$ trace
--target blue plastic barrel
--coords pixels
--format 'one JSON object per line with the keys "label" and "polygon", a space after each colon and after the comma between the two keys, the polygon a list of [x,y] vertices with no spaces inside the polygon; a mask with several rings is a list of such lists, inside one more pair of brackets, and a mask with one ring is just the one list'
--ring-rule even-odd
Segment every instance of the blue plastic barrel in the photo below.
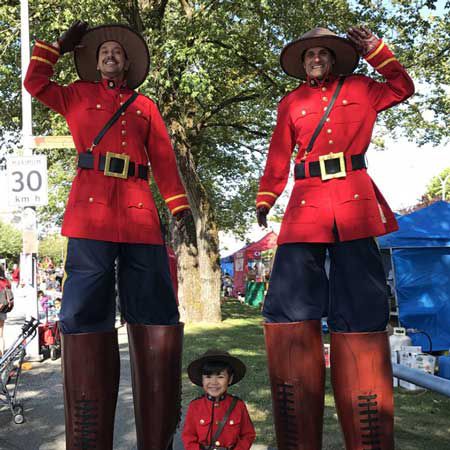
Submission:
{"label": "blue plastic barrel", "polygon": [[442,377],[443,378],[450,379],[450,356],[440,356],[439,359],[439,367],[438,376]]}

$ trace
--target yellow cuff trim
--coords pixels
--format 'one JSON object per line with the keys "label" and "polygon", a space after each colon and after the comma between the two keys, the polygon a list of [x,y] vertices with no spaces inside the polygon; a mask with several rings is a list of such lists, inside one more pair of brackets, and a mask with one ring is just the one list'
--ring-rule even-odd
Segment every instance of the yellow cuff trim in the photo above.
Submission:
{"label": "yellow cuff trim", "polygon": [[51,52],[58,56],[60,56],[60,52],[55,48],[38,42],[36,42],[35,45],[37,47],[39,47]]}
{"label": "yellow cuff trim", "polygon": [[394,57],[392,57],[388,59],[378,66],[374,68],[377,70],[378,70],[382,68],[388,64],[389,63],[395,61],[397,61],[398,60]]}
{"label": "yellow cuff trim", "polygon": [[257,195],[267,195],[275,198],[279,198],[277,197],[279,196],[271,192],[261,191],[263,192],[258,192]]}
{"label": "yellow cuff trim", "polygon": [[175,208],[172,211],[171,210],[172,214],[174,214],[179,211],[182,210],[186,209],[190,209],[190,206],[188,205],[182,205],[180,206],[179,206]]}
{"label": "yellow cuff trim", "polygon": [[37,56],[32,56],[31,59],[34,60],[35,60],[49,64],[49,65],[53,66],[54,64],[48,60]]}
{"label": "yellow cuff trim", "polygon": [[377,49],[369,56],[366,59],[365,57],[366,61],[370,61],[373,58],[378,54],[379,54],[384,47],[385,46],[384,42],[381,42],[381,43]]}
{"label": "yellow cuff trim", "polygon": [[262,202],[258,202],[256,205],[256,207],[261,206],[267,206],[269,209],[273,206],[268,203],[263,201]]}
{"label": "yellow cuff trim", "polygon": [[184,197],[188,197],[187,196],[186,194],[180,194],[178,195],[177,195],[170,197],[165,200],[166,203],[168,203],[176,199]]}

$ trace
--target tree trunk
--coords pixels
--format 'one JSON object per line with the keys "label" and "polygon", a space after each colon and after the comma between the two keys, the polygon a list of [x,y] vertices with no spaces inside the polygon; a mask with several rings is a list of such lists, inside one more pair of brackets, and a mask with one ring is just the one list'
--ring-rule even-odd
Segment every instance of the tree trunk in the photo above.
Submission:
{"label": "tree trunk", "polygon": [[[220,301],[220,273],[218,243],[218,232],[213,213],[208,197],[200,181],[192,155],[190,142],[186,132],[186,128],[177,119],[171,108],[177,104],[176,95],[178,82],[174,82],[171,90],[162,92],[161,104],[166,105],[161,112],[168,123],[174,142],[175,152],[181,177],[184,183],[192,211],[194,222],[183,231],[178,233],[174,226],[174,247],[178,257],[178,271],[179,285],[178,289],[181,318],[185,323],[202,322],[217,322],[221,320]],[[127,0],[125,15],[138,31],[143,28],[141,12],[146,11],[149,15],[152,29],[160,31],[168,0]],[[188,2],[182,2],[182,6],[187,18],[191,19],[193,10]],[[177,67],[180,74],[185,70],[187,61]],[[156,33],[157,37],[162,38],[161,34]],[[174,81],[182,78],[173,77]]]}
{"label": "tree trunk", "polygon": [[206,193],[198,176],[189,146],[184,137],[184,130],[177,121],[172,120],[170,127],[175,140],[176,155],[181,177],[185,186],[192,212],[193,223],[187,225],[185,230],[177,231],[175,226],[174,241],[174,246],[178,256],[178,265],[179,297],[181,318],[185,323],[208,322],[217,322],[221,320],[220,299],[220,276],[218,231],[213,212]]}

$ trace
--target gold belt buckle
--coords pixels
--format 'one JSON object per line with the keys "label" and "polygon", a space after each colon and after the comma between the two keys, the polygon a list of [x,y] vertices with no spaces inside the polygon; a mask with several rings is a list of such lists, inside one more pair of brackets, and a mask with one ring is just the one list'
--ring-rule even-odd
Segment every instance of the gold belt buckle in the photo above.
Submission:
{"label": "gold belt buckle", "polygon": [[[130,159],[129,155],[125,154],[119,154],[110,152],[106,152],[105,160],[104,175],[107,176],[114,177],[124,179],[128,179],[128,171],[129,167]],[[120,159],[124,161],[124,166],[122,172],[116,173],[118,172],[111,172],[110,169],[111,159],[113,158]]]}
{"label": "gold belt buckle", "polygon": [[[330,153],[319,157],[319,163],[320,167],[321,179],[325,181],[330,179],[337,178],[346,177],[345,161],[343,152],[335,153]],[[325,161],[332,159],[338,159],[340,168],[339,172],[334,173],[330,174],[327,173],[326,168]]]}

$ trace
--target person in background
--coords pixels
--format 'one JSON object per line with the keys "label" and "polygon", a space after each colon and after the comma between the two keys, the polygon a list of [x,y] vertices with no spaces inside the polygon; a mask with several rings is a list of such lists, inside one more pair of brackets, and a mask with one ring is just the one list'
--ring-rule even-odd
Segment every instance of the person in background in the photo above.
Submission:
{"label": "person in background", "polygon": [[20,282],[20,269],[18,265],[18,264],[15,263],[13,266],[13,269],[11,274],[11,278],[13,282],[13,286],[16,287],[18,287]]}
{"label": "person in background", "polygon": [[[286,186],[293,149],[298,146],[294,169],[295,184],[282,222],[275,259],[263,311],[266,345],[278,448],[318,450],[322,448],[325,372],[323,351],[321,317],[328,309],[328,324],[331,331],[331,377],[338,415],[344,435],[347,450],[377,449],[390,450],[394,449],[392,372],[388,337],[386,331],[389,314],[385,275],[375,237],[398,229],[394,214],[367,172],[365,158],[378,113],[404,101],[414,93],[414,84],[405,69],[384,42],[365,27],[352,27],[345,39],[324,28],[314,28],[284,48],[279,62],[287,74],[305,81],[280,101],[276,126],[272,136],[265,170],[260,182],[256,203],[258,224],[267,226],[266,215]],[[365,75],[353,74],[361,55],[385,80],[379,81]],[[331,262],[329,280],[324,269],[327,251]]]}
{"label": "person in background", "polygon": [[[5,349],[4,334],[4,330],[5,322],[7,318],[7,312],[0,312],[0,356],[3,355]],[[4,266],[0,265],[0,292],[6,289],[11,289],[11,283],[6,277]]]}

